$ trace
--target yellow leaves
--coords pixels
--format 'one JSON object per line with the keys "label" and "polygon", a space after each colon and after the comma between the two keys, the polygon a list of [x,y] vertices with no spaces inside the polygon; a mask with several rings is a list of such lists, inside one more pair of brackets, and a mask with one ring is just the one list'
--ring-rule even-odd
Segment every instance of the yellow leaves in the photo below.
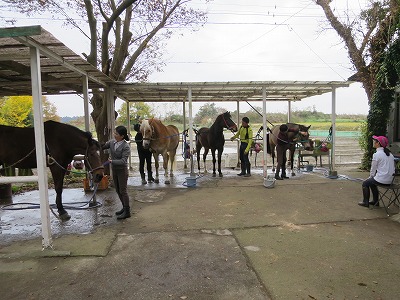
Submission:
{"label": "yellow leaves", "polygon": [[[33,102],[31,96],[13,96],[9,97],[4,97],[0,99],[0,125],[5,125],[19,127],[29,127],[33,126]],[[58,121],[61,119],[57,116],[57,112],[56,108],[53,104],[48,101],[46,97],[42,97],[44,120],[48,120],[50,119]]]}

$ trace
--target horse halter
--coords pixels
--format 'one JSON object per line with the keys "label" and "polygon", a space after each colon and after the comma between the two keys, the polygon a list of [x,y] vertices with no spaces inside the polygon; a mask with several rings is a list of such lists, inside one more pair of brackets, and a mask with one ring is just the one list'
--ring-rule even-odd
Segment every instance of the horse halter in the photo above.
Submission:
{"label": "horse halter", "polygon": [[222,114],[222,118],[227,129],[233,132],[233,126],[229,126],[225,118],[225,116],[226,115]]}
{"label": "horse halter", "polygon": [[85,157],[84,155],[85,162],[86,162],[89,169],[88,171],[89,173],[93,173],[95,171],[101,169],[105,169],[104,164],[101,165],[95,168],[92,168],[91,164],[90,164],[88,152],[89,148],[89,146],[88,144],[85,152]]}
{"label": "horse halter", "polygon": [[151,128],[151,136],[149,137],[144,137],[143,135],[142,140],[142,141],[146,141],[145,140],[149,141],[154,140],[154,135],[155,131],[153,126],[150,123],[151,120],[148,120],[149,127]]}

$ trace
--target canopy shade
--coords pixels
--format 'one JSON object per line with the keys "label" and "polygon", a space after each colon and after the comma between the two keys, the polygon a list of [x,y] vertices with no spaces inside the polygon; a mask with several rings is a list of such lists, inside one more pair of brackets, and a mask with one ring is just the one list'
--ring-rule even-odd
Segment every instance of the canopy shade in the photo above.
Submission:
{"label": "canopy shade", "polygon": [[9,96],[32,95],[31,76],[31,64],[30,47],[34,47],[40,50],[40,58],[42,85],[42,92],[44,95],[57,94],[83,93],[83,77],[88,76],[89,89],[98,88],[104,88],[113,81],[110,78],[67,47],[44,29],[39,26],[30,26],[26,27],[0,28],[0,96]]}
{"label": "canopy shade", "polygon": [[262,89],[265,85],[266,91],[266,101],[299,101],[305,98],[326,93],[331,92],[333,88],[343,87],[347,87],[352,83],[348,81],[250,81],[246,82],[181,82],[147,83],[127,83],[117,82],[113,86],[117,95],[122,99],[129,102],[182,102],[187,100],[188,90],[191,87],[192,101],[197,102],[241,101],[263,101]]}

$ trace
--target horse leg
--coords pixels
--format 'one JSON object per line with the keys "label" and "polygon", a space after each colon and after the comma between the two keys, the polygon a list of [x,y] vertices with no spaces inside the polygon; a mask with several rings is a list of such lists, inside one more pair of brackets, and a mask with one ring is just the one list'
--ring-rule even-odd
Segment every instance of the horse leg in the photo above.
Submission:
{"label": "horse leg", "polygon": [[208,173],[206,165],[206,158],[208,154],[209,150],[210,149],[205,148],[205,150],[203,156],[204,170],[204,174]]}
{"label": "horse leg", "polygon": [[158,154],[154,153],[153,155],[155,163],[155,170],[156,170],[154,182],[157,183],[159,183],[159,159]]}
{"label": "horse leg", "polygon": [[221,161],[223,149],[219,149],[218,152],[218,167],[219,177],[223,177],[223,175],[221,169]]}
{"label": "horse leg", "polygon": [[63,181],[64,180],[65,172],[64,170],[57,166],[52,166],[50,169],[51,171],[55,187],[56,195],[56,204],[59,216],[62,221],[66,221],[70,219],[71,217],[68,213],[64,208],[62,202]]}
{"label": "horse leg", "polygon": [[173,177],[174,176],[173,171],[174,166],[175,162],[176,150],[171,150],[169,154],[170,168],[170,177]]}
{"label": "horse leg", "polygon": [[272,158],[272,172],[275,172],[275,152],[276,146],[274,144],[270,144],[270,154]]}
{"label": "horse leg", "polygon": [[200,174],[201,169],[200,168],[200,149],[197,149],[196,147],[196,153],[198,168],[198,173]]}
{"label": "horse leg", "polygon": [[291,175],[294,176],[296,175],[294,171],[293,172],[294,159],[294,155],[295,149],[296,148],[292,147],[290,149],[290,155],[291,171]]}
{"label": "horse leg", "polygon": [[169,155],[166,153],[167,154],[163,155],[163,166],[164,170],[165,184],[170,184],[170,181],[168,171],[168,167]]}
{"label": "horse leg", "polygon": [[215,153],[215,149],[211,149],[212,156],[213,168],[213,175],[211,176],[216,177],[216,166],[215,168],[216,162]]}

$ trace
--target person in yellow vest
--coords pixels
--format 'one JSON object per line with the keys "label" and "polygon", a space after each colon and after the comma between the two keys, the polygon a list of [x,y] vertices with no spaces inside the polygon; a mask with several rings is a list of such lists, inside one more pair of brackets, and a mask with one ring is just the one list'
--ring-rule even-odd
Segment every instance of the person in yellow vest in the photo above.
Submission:
{"label": "person in yellow vest", "polygon": [[240,150],[241,172],[237,175],[239,176],[250,177],[251,175],[250,169],[251,167],[249,159],[249,152],[251,147],[253,135],[253,132],[251,127],[249,124],[249,118],[247,117],[243,117],[242,120],[242,124],[240,127],[238,132],[232,137],[231,136],[231,140],[232,142],[235,138],[239,137],[240,141]]}

